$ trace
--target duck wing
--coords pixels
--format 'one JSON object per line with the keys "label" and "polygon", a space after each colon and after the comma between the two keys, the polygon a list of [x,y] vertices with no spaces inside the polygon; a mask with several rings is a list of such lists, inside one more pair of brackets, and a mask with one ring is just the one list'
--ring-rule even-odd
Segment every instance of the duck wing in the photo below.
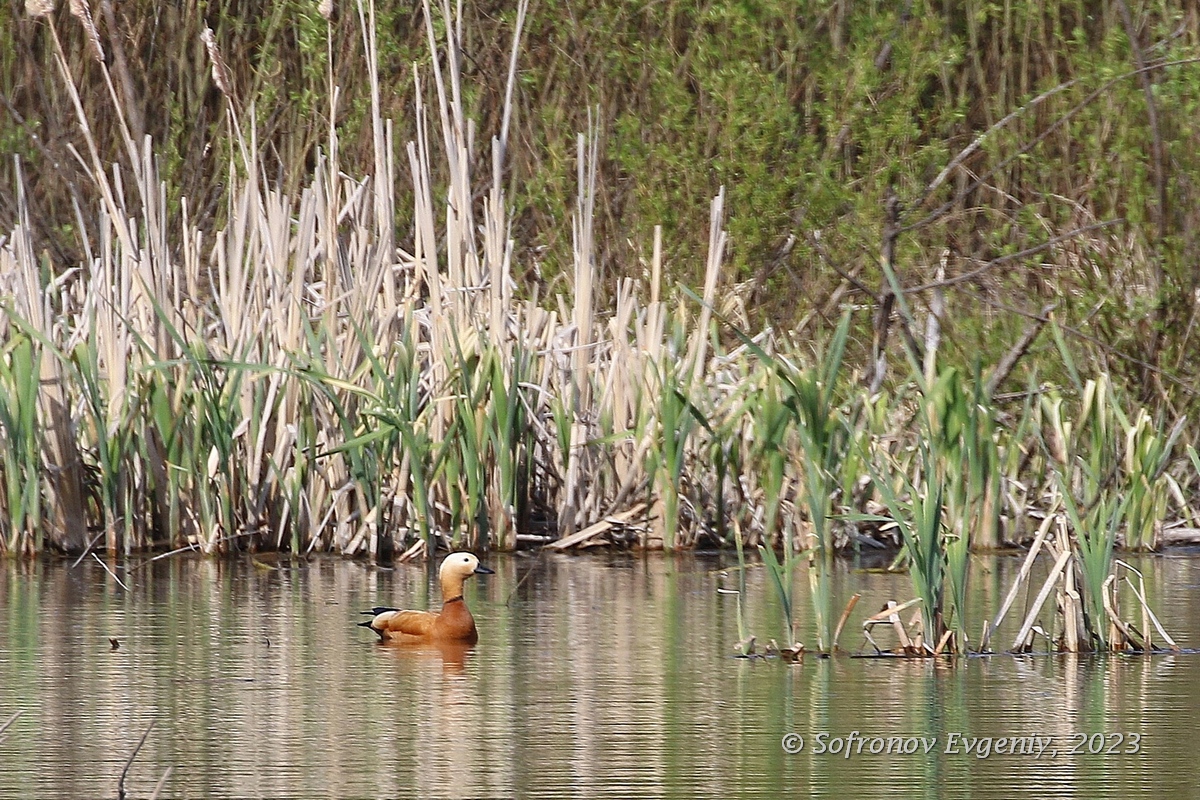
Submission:
{"label": "duck wing", "polygon": [[403,610],[388,610],[376,615],[367,626],[378,632],[382,637],[387,636],[407,635],[419,637],[432,637],[438,616],[436,613],[425,611]]}
{"label": "duck wing", "polygon": [[368,611],[359,612],[364,615],[377,616],[386,612],[395,611],[399,611],[402,610],[394,607],[389,607],[377,606]]}

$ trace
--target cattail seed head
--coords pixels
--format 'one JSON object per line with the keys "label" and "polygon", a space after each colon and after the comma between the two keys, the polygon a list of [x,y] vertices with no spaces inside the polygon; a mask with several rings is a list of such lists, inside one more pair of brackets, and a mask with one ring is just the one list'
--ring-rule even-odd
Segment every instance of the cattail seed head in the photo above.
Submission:
{"label": "cattail seed head", "polygon": [[40,18],[50,15],[53,11],[53,0],[25,0],[25,10],[28,16],[35,18]]}
{"label": "cattail seed head", "polygon": [[202,34],[202,38],[212,63],[212,76],[219,90],[228,98],[232,98],[232,84],[228,68],[217,47],[215,36],[210,28],[206,27]]}
{"label": "cattail seed head", "polygon": [[318,7],[318,10],[321,16],[327,20],[331,19],[333,11],[333,4],[332,0],[320,0]]}
{"label": "cattail seed head", "polygon": [[85,0],[69,0],[70,13],[80,21],[88,38],[89,48],[94,59],[99,63],[104,63],[104,55],[100,39],[91,14],[89,6]]}

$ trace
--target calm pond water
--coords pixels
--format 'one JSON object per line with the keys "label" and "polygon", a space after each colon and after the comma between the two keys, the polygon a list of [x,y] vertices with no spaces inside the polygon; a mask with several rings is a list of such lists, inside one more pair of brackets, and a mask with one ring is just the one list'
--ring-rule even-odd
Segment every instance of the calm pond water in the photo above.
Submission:
{"label": "calm pond water", "polygon": [[[283,561],[271,572],[243,560],[166,559],[128,573],[124,591],[91,559],[71,570],[69,562],[0,563],[0,724],[16,711],[24,712],[0,738],[0,798],[115,798],[121,768],[151,721],[155,723],[126,780],[129,798],[147,798],[166,769],[163,798],[574,797],[897,797],[1010,798],[1015,791],[1038,798],[1199,798],[1200,655],[1091,658],[1002,656],[946,662],[810,657],[801,665],[731,657],[738,635],[735,597],[716,593],[726,561],[707,557],[542,556],[486,558],[498,573],[469,583],[467,597],[481,629],[481,642],[467,654],[379,646],[356,613],[378,603],[422,607],[436,599],[436,586],[423,566],[386,570],[345,560]],[[1178,553],[1139,561],[1167,627],[1186,648],[1200,646],[1200,556]],[[841,644],[857,650],[859,622],[888,598],[907,599],[906,578],[860,571],[845,561],[835,577],[839,597],[864,592]],[[994,610],[1019,564],[1012,558],[977,559],[973,576],[973,601]],[[762,569],[749,572],[746,613],[761,642],[778,631],[778,612]],[[998,737],[1046,737],[1041,756],[1004,753]],[[860,751],[834,753],[852,733],[867,740]],[[803,738],[802,752],[789,755],[781,743],[789,732]],[[993,737],[987,754],[965,748],[976,737]],[[1002,628],[1006,646],[1019,619]]]}

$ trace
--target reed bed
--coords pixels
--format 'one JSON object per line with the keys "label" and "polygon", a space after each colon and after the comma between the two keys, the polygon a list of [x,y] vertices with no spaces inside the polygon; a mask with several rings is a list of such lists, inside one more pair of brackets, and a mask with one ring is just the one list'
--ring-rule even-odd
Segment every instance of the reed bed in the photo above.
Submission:
{"label": "reed bed", "polygon": [[[525,2],[516,18],[501,127],[485,141],[463,111],[461,14],[424,2],[432,72],[417,75],[417,138],[399,150],[380,108],[381,78],[370,68],[374,171],[355,178],[338,167],[338,87],[330,85],[326,144],[296,197],[266,179],[252,114],[227,97],[228,134],[237,155],[226,164],[224,224],[196,217],[186,198],[169,204],[152,142],[129,134],[115,90],[111,98],[125,138],[126,162],[101,164],[82,105],[76,103],[84,163],[103,203],[74,211],[99,237],[82,243],[86,260],[68,265],[34,249],[24,185],[19,187],[19,224],[0,241],[0,553],[166,550],[331,552],[388,559],[443,547],[508,548],[565,540],[584,545],[606,540],[664,549],[718,546],[762,552],[785,610],[785,635],[795,641],[794,585],[804,574],[817,613],[818,650],[833,651],[848,613],[831,607],[830,560],[836,550],[898,544],[915,596],[882,615],[912,654],[968,651],[972,622],[964,617],[969,549],[1030,541],[1054,562],[1040,601],[1057,591],[1063,647],[1150,647],[1151,613],[1136,573],[1116,560],[1117,547],[1154,548],[1171,507],[1190,518],[1194,473],[1174,449],[1183,432],[1122,396],[1103,373],[1082,380],[1065,345],[1060,350],[1072,385],[1044,386],[1029,369],[1027,391],[1002,399],[994,391],[1013,363],[965,371],[938,362],[939,306],[929,307],[923,353],[905,343],[911,374],[882,383],[843,361],[853,309],[819,346],[769,329],[751,333],[725,264],[725,192],[712,199],[703,286],[696,292],[664,285],[661,235],[655,234],[645,280],[605,281],[596,254],[597,130],[579,134],[572,281],[550,297],[522,281],[506,193],[507,134]],[[375,10],[362,2],[356,8],[368,62],[374,64]],[[1117,585],[1141,599],[1141,624],[1122,620]],[[222,85],[223,58],[210,35],[205,41],[216,83]],[[57,61],[64,91],[76,95],[72,72],[59,47]],[[472,173],[480,149],[490,152],[490,173]],[[401,204],[412,230],[394,230]],[[920,614],[905,627],[898,614],[915,606]],[[898,290],[900,313],[917,321]]]}

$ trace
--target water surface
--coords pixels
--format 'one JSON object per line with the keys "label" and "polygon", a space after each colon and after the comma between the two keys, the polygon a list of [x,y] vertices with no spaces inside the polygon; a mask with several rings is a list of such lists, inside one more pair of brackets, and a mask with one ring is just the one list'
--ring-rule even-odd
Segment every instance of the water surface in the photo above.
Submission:
{"label": "water surface", "polygon": [[[435,580],[419,565],[387,570],[345,560],[282,561],[270,572],[243,560],[166,559],[123,574],[130,590],[119,587],[95,561],[0,563],[0,724],[18,709],[24,713],[0,738],[0,798],[113,798],[123,765],[152,720],[154,725],[126,780],[130,798],[146,798],[169,766],[161,798],[572,797],[917,797],[1010,798],[1015,791],[1042,798],[1198,798],[1200,655],[1141,657],[995,657],[949,662],[809,657],[802,665],[731,657],[739,633],[735,599],[715,588],[735,585],[728,558],[542,555],[487,558],[497,572],[468,584],[467,598],[481,628],[481,642],[467,653],[379,646],[356,612],[380,603],[420,607],[437,602]],[[1178,554],[1139,561],[1168,629],[1187,647],[1200,644],[1200,625],[1192,612],[1200,598],[1200,557]],[[841,644],[857,651],[861,619],[889,599],[908,600],[907,578],[858,570],[845,561],[835,579],[838,598],[864,592]],[[760,642],[779,634],[778,606],[761,568],[749,571],[744,613]],[[995,610],[1019,564],[1011,558],[976,559],[971,602]],[[1041,755],[995,753],[1028,745],[1049,740]],[[804,738],[800,753],[786,753],[781,740],[788,733]],[[1020,620],[1007,623],[998,643],[1006,646]]]}

